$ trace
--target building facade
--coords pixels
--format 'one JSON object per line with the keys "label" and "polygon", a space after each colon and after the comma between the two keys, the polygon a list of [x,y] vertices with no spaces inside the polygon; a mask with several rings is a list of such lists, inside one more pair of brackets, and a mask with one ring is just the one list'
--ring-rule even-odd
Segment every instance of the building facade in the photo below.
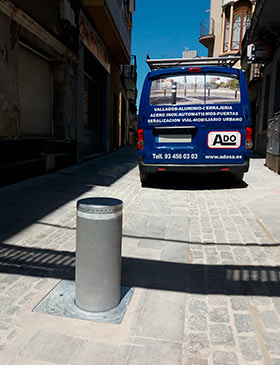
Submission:
{"label": "building facade", "polygon": [[123,110],[126,104],[128,111],[130,104],[136,103],[136,85],[133,95],[128,96],[128,91],[121,74],[122,65],[132,65],[130,52],[132,20],[135,5],[134,0],[127,1],[121,0],[46,0],[42,1],[0,0],[0,156],[1,184],[23,177],[35,175],[83,161],[98,154],[108,152],[128,143],[129,118],[136,118]]}
{"label": "building facade", "polygon": [[208,57],[221,57],[232,56],[240,53],[242,46],[242,40],[246,32],[250,25],[251,20],[255,7],[255,0],[211,0],[211,6],[209,10],[209,19],[202,20],[200,24],[200,36],[199,40],[208,50]]}
{"label": "building facade", "polygon": [[[245,70],[250,94],[251,104],[251,109],[253,118],[255,151],[265,157],[267,148],[267,134],[269,121],[279,114],[280,110],[280,94],[279,90],[280,74],[280,22],[279,18],[280,4],[278,0],[259,0],[256,5],[255,13],[252,20],[251,25],[243,42],[242,63],[242,68]],[[278,138],[278,148],[279,146],[279,135]]]}

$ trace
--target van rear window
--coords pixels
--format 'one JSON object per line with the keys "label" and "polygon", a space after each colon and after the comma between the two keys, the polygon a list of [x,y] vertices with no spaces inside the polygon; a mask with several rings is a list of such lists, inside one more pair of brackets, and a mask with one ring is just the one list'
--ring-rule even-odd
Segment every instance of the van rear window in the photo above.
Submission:
{"label": "van rear window", "polygon": [[166,76],[152,80],[150,95],[150,105],[174,105],[215,104],[236,103],[240,103],[240,89],[238,79],[236,75],[216,73],[201,74],[193,75],[188,74],[184,75],[178,75]]}

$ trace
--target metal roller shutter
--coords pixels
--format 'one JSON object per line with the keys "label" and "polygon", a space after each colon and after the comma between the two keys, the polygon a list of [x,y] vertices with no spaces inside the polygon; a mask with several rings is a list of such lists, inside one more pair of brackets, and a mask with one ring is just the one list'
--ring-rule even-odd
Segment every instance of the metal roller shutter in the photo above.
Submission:
{"label": "metal roller shutter", "polygon": [[23,46],[19,46],[19,92],[21,116],[21,134],[50,135],[52,130],[51,124],[52,104],[51,100],[52,96],[52,91],[51,64],[47,60],[33,52]]}

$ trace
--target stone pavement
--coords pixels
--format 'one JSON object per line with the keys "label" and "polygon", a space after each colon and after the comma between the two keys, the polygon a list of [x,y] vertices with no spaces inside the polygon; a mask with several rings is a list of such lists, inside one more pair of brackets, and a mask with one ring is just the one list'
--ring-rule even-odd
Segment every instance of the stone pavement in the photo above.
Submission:
{"label": "stone pavement", "polygon": [[[95,160],[48,175],[29,180],[0,189],[0,361],[0,365],[86,364],[184,364],[189,365],[280,364],[280,289],[279,285],[280,237],[280,176],[264,167],[264,159],[252,159],[250,172],[245,175],[244,183],[234,184],[226,179],[180,175],[166,175],[154,180],[147,189],[140,187],[135,148],[127,148]],[[54,316],[31,311],[62,279],[74,280],[75,225],[76,203],[79,198],[109,195],[124,200],[122,284],[136,288],[121,325],[110,324]]]}

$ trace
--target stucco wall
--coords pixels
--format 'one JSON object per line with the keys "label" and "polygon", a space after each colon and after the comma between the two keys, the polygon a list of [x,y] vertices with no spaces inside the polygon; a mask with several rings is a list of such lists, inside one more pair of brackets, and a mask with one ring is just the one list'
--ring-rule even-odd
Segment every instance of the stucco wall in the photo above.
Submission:
{"label": "stucco wall", "polygon": [[219,56],[221,52],[222,32],[222,0],[211,0],[211,7],[210,18],[213,18],[215,22],[215,30],[214,34],[215,34],[214,48],[213,53],[213,57],[217,57]]}
{"label": "stucco wall", "polygon": [[53,107],[54,113],[53,117],[54,123],[54,135],[59,138],[74,139],[75,137],[75,89],[76,85],[75,76],[76,78],[74,65],[65,60],[61,63],[55,63],[53,66],[54,73],[53,74],[54,83],[53,88],[53,98],[54,102]]}
{"label": "stucco wall", "polygon": [[56,0],[39,0],[41,1],[35,0],[10,0],[14,5],[25,12],[29,16],[34,19],[53,35],[59,36],[61,33],[61,25],[59,17],[60,11],[60,1]]}
{"label": "stucco wall", "polygon": [[18,36],[19,28],[17,23],[16,23],[0,12],[0,139],[15,139],[19,137],[20,110],[18,90]]}
{"label": "stucco wall", "polygon": [[127,24],[125,19],[125,15],[122,9],[122,0],[106,0],[106,3],[114,19],[114,21],[119,31],[121,37],[128,53],[129,55],[130,53],[131,43],[130,32]]}

